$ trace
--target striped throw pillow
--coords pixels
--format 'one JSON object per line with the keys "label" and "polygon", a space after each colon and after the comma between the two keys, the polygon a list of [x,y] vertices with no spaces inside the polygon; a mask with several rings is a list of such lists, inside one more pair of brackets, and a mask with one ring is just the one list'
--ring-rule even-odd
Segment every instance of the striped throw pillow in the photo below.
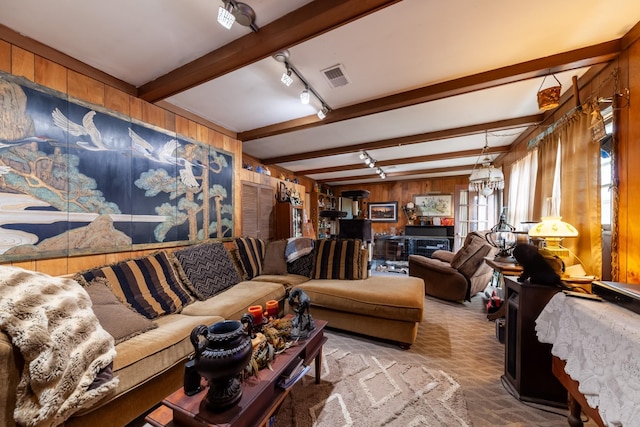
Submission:
{"label": "striped throw pillow", "polygon": [[314,279],[358,280],[362,279],[362,273],[360,251],[361,251],[362,241],[358,239],[344,239],[340,240],[320,240],[317,242]]}
{"label": "striped throw pillow", "polygon": [[166,253],[161,251],[144,257],[129,260],[79,273],[82,279],[89,283],[100,276],[106,278],[111,289],[118,299],[129,304],[134,310],[148,318],[153,319],[165,314],[178,312],[186,305],[194,301],[193,298],[183,286]]}
{"label": "striped throw pillow", "polygon": [[241,237],[235,239],[235,244],[244,270],[248,279],[251,279],[262,274],[266,245],[263,240],[251,237]]}

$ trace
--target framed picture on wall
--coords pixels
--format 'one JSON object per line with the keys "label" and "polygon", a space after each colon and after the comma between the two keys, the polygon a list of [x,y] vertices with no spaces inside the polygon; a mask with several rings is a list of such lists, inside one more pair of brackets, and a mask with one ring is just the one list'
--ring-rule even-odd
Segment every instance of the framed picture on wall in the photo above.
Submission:
{"label": "framed picture on wall", "polygon": [[423,195],[414,195],[414,204],[415,204],[418,216],[437,217],[453,217],[453,194],[425,194]]}
{"label": "framed picture on wall", "polygon": [[398,201],[394,202],[368,202],[368,213],[369,219],[373,222],[397,222],[398,220],[397,210],[398,206]]}

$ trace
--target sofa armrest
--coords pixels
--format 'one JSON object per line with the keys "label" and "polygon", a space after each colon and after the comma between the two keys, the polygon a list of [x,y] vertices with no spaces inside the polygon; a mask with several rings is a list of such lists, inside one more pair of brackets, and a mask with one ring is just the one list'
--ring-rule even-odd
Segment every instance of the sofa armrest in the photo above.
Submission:
{"label": "sofa armrest", "polygon": [[442,250],[437,250],[432,253],[431,258],[440,260],[449,263],[454,259],[455,253],[450,251]]}
{"label": "sofa armrest", "polygon": [[13,412],[16,405],[16,391],[19,380],[19,372],[21,371],[23,362],[20,354],[13,346],[9,337],[4,333],[0,331],[0,374],[3,379],[0,389],[0,402],[2,402],[0,414],[0,425],[9,427],[16,425],[13,417]]}

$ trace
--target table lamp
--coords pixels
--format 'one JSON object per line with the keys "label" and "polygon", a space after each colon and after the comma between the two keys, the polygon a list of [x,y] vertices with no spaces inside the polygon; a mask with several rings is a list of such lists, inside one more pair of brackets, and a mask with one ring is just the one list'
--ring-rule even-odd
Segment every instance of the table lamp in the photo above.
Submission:
{"label": "table lamp", "polygon": [[529,237],[542,238],[546,241],[546,249],[561,258],[567,266],[567,261],[570,257],[570,251],[560,245],[563,238],[578,237],[578,231],[571,224],[564,222],[560,216],[548,216],[540,218],[543,220],[535,225],[529,230]]}

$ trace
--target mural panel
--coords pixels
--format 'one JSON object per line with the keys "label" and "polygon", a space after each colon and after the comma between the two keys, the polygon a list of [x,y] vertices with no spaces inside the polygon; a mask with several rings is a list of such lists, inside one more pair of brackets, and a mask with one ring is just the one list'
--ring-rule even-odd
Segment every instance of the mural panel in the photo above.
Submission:
{"label": "mural panel", "polygon": [[87,103],[68,99],[66,95],[39,86],[8,74],[0,73],[0,261],[107,252],[190,242],[207,238],[229,238],[233,236],[233,155],[209,146]]}

